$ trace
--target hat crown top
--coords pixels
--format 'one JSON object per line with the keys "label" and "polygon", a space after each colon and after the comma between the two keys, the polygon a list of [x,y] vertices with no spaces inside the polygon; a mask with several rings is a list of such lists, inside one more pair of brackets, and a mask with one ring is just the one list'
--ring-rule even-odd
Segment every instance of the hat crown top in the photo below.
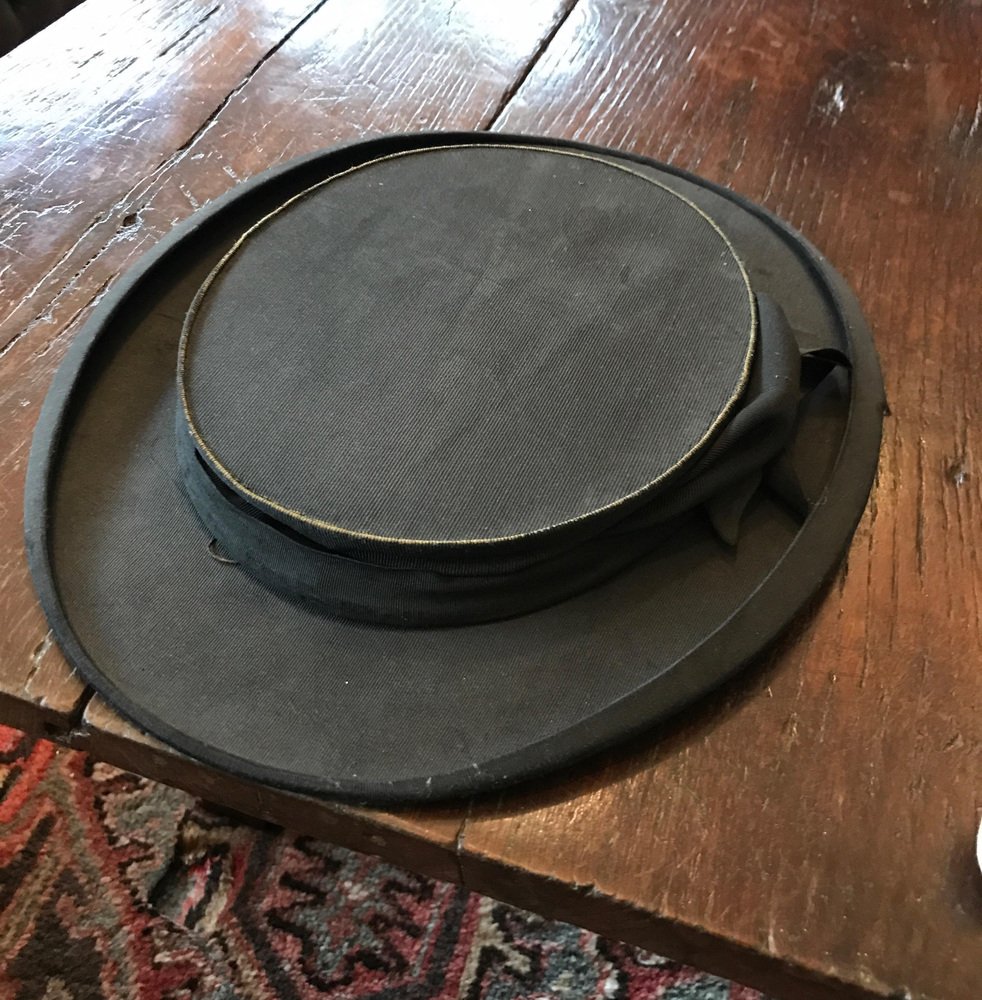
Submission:
{"label": "hat crown top", "polygon": [[754,341],[754,307],[746,273],[724,235],[701,210],[643,173],[582,152],[493,146],[430,149],[374,161],[336,176],[289,202],[247,233],[211,276],[186,327],[183,391],[198,446],[229,486],[293,524],[382,540],[462,543],[502,540],[560,528],[618,507],[662,482],[692,459],[722,423],[746,383]]}

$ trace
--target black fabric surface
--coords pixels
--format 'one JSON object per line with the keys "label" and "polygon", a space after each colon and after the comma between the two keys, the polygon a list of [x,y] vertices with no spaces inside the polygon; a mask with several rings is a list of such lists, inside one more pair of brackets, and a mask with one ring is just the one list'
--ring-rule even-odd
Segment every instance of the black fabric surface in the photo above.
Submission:
{"label": "black fabric surface", "polygon": [[494,539],[543,531],[608,510],[615,520],[706,443],[735,404],[748,376],[754,333],[753,301],[742,267],[718,228],[699,210],[650,178],[575,151],[471,146],[425,150],[368,164],[316,188],[291,203],[248,235],[215,276],[190,323],[184,377],[190,417],[204,452],[220,477],[296,530],[328,545],[345,545],[347,532],[403,541]]}
{"label": "black fabric surface", "polygon": [[[442,626],[499,620],[555,604],[612,577],[662,542],[699,504],[706,504],[712,522],[728,543],[737,543],[742,513],[762,479],[764,467],[784,449],[795,427],[799,398],[800,352],[780,308],[765,295],[757,306],[759,334],[749,384],[732,415],[707,449],[678,469],[670,479],[611,524],[601,516],[580,519],[579,531],[571,541],[566,532],[557,544],[549,531],[526,537],[519,552],[510,540],[500,543],[429,547],[351,539],[342,553],[318,543],[267,513],[218,477],[194,446],[183,405],[178,407],[175,432],[182,483],[194,509],[227,558],[259,580],[287,595],[309,599],[332,613],[358,621],[399,626]],[[487,505],[492,508],[497,498],[494,480],[486,484]],[[268,412],[266,422],[277,427],[278,412]],[[444,476],[432,476],[434,492],[439,490]]]}
{"label": "black fabric surface", "polygon": [[862,510],[876,462],[882,394],[875,356],[858,308],[838,276],[801,240],[763,213],[697,180],[620,154],[603,154],[657,176],[711,213],[734,243],[757,290],[768,293],[785,312],[801,344],[835,345],[852,358],[853,369],[836,368],[806,397],[786,459],[812,505],[803,523],[763,485],[748,502],[735,548],[722,542],[709,517],[693,516],[622,575],[552,607],[498,623],[430,629],[374,627],[333,618],[308,602],[284,599],[235,566],[217,560],[179,482],[174,443],[175,359],[182,318],[198,285],[247,225],[330,172],[416,143],[488,141],[487,137],[393,137],[306,160],[274,173],[206,210],[107,299],[68,357],[43,411],[29,468],[26,515],[28,552],[38,590],[58,640],[85,677],[141,726],[215,765],[279,785],[379,802],[469,793],[549,770],[649,726],[726,678],[780,630],[835,565]]}

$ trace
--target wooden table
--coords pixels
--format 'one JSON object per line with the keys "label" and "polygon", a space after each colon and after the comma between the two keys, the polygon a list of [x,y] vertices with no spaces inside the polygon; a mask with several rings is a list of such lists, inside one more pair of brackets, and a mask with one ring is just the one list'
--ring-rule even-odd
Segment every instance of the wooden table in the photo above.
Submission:
{"label": "wooden table", "polygon": [[[135,0],[127,5],[91,0],[0,62],[0,504],[0,719],[214,800],[679,958],[788,998],[893,997],[976,1000],[982,995],[982,878],[973,863],[973,836],[982,808],[982,468],[979,463],[982,354],[978,350],[982,247],[982,9],[976,0],[850,3],[846,0],[657,0]],[[470,128],[551,133],[641,151],[730,185],[788,219],[821,246],[857,289],[877,334],[891,403],[878,484],[845,566],[812,612],[770,656],[717,697],[646,740],[551,784],[488,801],[399,814],[359,810],[291,796],[226,778],[175,754],[128,726],[71,675],[47,631],[29,583],[21,542],[21,492],[31,430],[51,375],[80,324],[114,280],[179,219],[245,177],[294,155],[356,136],[428,128]]]}

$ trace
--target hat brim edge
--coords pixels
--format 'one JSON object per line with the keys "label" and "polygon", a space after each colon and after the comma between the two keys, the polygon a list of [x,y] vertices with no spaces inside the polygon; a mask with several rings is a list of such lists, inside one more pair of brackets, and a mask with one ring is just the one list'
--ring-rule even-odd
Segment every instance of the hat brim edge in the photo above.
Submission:
{"label": "hat brim edge", "polygon": [[[55,374],[35,427],[25,482],[25,541],[29,567],[37,595],[60,647],[77,673],[130,722],[208,765],[248,779],[300,793],[321,794],[376,805],[416,803],[477,794],[535,778],[584,759],[647,730],[729,679],[775,639],[836,569],[861,518],[875,475],[882,420],[886,407],[881,374],[870,331],[854,293],[821,253],[803,236],[767,210],[724,187],[677,168],[634,153],[556,138],[513,134],[450,132],[402,134],[338,145],[274,167],[234,187],[179,224],[118,279],[78,333]],[[852,351],[851,404],[839,452],[824,494],[781,559],[732,616],[663,674],[573,726],[482,765],[420,779],[373,782],[316,780],[268,767],[261,767],[190,737],[148,713],[112,684],[90,659],[74,631],[60,599],[51,561],[49,499],[71,394],[110,319],[146,277],[189,236],[240,199],[270,184],[353,147],[460,142],[529,142],[588,150],[660,169],[724,196],[766,223],[798,254],[827,296]],[[826,554],[818,561],[813,556],[816,547]],[[830,492],[836,495],[836,503],[825,502]]]}

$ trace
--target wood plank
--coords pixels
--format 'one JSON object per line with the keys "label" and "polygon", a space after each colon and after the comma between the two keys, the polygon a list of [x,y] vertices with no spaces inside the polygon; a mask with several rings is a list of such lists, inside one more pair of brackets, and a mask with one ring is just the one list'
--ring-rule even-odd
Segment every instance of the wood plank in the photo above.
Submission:
{"label": "wood plank", "polygon": [[494,126],[511,131],[543,131],[639,150],[730,184],[788,218],[821,246],[857,289],[875,329],[891,403],[878,486],[850,553],[847,569],[780,653],[660,735],[564,782],[475,808],[462,839],[464,883],[792,997],[895,996],[972,1000],[982,994],[982,886],[972,860],[973,837],[982,811],[982,686],[980,629],[982,524],[977,452],[982,364],[974,342],[982,261],[982,131],[979,127],[982,9],[970,2],[919,6],[741,2],[644,4],[620,0],[582,0]]}
{"label": "wood plank", "polygon": [[385,813],[288,793],[240,779],[204,766],[143,733],[121,718],[96,695],[87,705],[79,727],[67,736],[67,743],[99,759],[184,790],[220,806],[353,849],[373,855],[431,877],[457,882],[461,879],[454,846],[462,822],[459,807]]}
{"label": "wood plank", "polygon": [[[503,21],[477,0],[395,0],[366,4],[295,0],[270,6],[239,0],[213,5],[187,0],[169,5],[147,0],[121,8],[90,0],[0,62],[0,87],[6,98],[0,117],[0,279],[3,295],[0,304],[0,461],[0,615],[6,627],[0,639],[0,697],[25,728],[69,729],[84,688],[72,679],[58,652],[46,646],[46,629],[29,583],[21,538],[21,498],[31,431],[45,390],[71,336],[115,279],[180,219],[242,179],[292,156],[374,132],[428,128],[478,128],[490,121],[573,0],[531,0]],[[44,649],[43,670],[33,656]]]}
{"label": "wood plank", "polygon": [[109,239],[131,239],[136,220],[129,220],[127,196],[133,187],[166,167],[174,152],[200,132],[216,109],[323,0],[291,0],[271,6],[238,2],[213,3],[185,0],[166,5],[150,0],[121,5],[92,0],[55,23],[0,61],[0,85],[5,97],[0,123],[0,192],[0,278],[4,286],[0,320],[4,344],[13,336],[24,335],[41,313],[58,305],[58,293],[81,272]]}
{"label": "wood plank", "polygon": [[[807,230],[857,285],[879,334],[894,408],[878,494],[836,589],[775,660],[652,741],[556,785],[478,806],[464,838],[463,879],[471,885],[797,996],[884,995],[891,989],[953,1000],[974,996],[982,902],[972,880],[970,831],[979,811],[978,562],[979,487],[969,426],[977,411],[978,364],[970,345],[968,262],[978,261],[979,138],[977,73],[978,13],[965,3],[919,9],[726,2],[708,7],[678,0],[656,6],[582,0],[500,118],[496,111],[566,8],[528,3],[511,20],[484,15],[484,4],[350,5],[330,2],[281,46],[285,28],[250,68],[224,75],[225,47],[208,41],[171,114],[189,115],[198,86],[212,87],[196,118],[166,119],[159,134],[153,110],[123,99],[91,132],[85,113],[51,166],[43,155],[23,160],[61,182],[44,206],[70,205],[90,179],[71,166],[105,160],[126,183],[86,217],[92,202],[44,216],[44,226],[67,214],[67,241],[52,267],[29,272],[24,307],[3,326],[1,496],[5,512],[19,511],[23,459],[39,397],[76,324],[121,269],[194,205],[262,166],[337,138],[424,124],[548,131],[629,146],[700,170],[763,200]],[[18,638],[0,650],[2,689],[15,671],[21,693],[45,634],[20,561],[19,527],[10,516],[0,551],[0,608]],[[113,749],[116,725],[94,709],[81,741],[153,767],[131,731]],[[112,136],[156,136],[161,145],[145,167],[111,159]],[[221,35],[237,52],[270,13],[232,4],[244,21]],[[448,851],[449,834],[422,814],[414,833]],[[514,53],[528,11],[545,13],[519,59]],[[0,281],[6,294],[14,258],[0,247]],[[914,260],[940,230],[946,238],[938,253]],[[11,145],[0,115],[4,170]],[[21,226],[11,239],[34,254]],[[17,148],[35,149],[23,130]]]}

